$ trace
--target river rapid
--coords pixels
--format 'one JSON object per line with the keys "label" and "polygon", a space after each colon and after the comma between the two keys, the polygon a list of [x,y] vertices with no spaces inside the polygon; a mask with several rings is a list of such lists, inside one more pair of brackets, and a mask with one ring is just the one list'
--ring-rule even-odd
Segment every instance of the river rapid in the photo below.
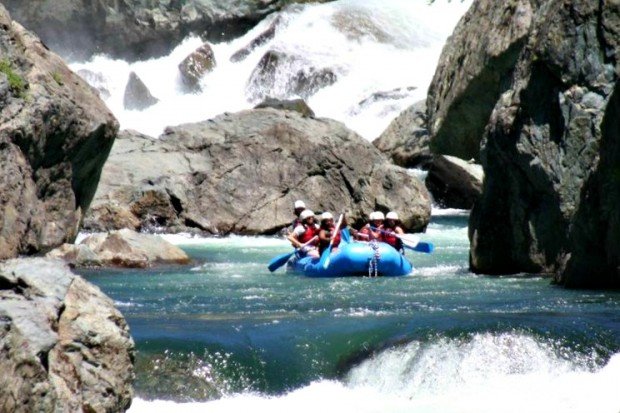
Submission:
{"label": "river rapid", "polygon": [[272,274],[265,267],[270,258],[291,248],[281,239],[262,237],[236,237],[209,239],[167,236],[182,247],[195,259],[191,266],[141,271],[87,271],[86,277],[112,297],[128,321],[138,349],[136,391],[138,395],[130,412],[167,412],[181,409],[188,412],[229,412],[250,410],[254,412],[414,412],[618,412],[620,405],[620,292],[574,291],[552,286],[548,279],[527,276],[487,277],[468,273],[467,215],[439,210],[423,239],[438,246],[434,254],[408,253],[416,269],[407,277],[312,279],[279,271]]}
{"label": "river rapid", "polygon": [[[81,272],[112,298],[128,320],[137,347],[135,399],[130,412],[344,412],[620,412],[620,292],[566,290],[551,285],[548,279],[527,276],[485,277],[468,272],[467,212],[435,210],[432,222],[422,239],[437,245],[433,255],[407,252],[416,269],[407,277],[311,279],[279,271],[273,274],[265,268],[271,257],[291,250],[283,239],[264,237],[233,237],[213,239],[167,236],[192,256],[192,266],[166,267],[147,270],[90,270]],[[124,127],[157,137],[166,126],[205,120],[218,114],[252,108],[261,96],[296,98],[285,87],[296,72],[327,68],[337,75],[337,81],[306,99],[317,115],[340,120],[368,140],[376,139],[394,117],[414,102],[424,99],[444,42],[472,1],[381,0],[342,0],[321,5],[296,6],[271,16],[241,38],[213,45],[217,68],[202,79],[200,94],[183,93],[177,64],[203,42],[196,38],[187,38],[166,57],[131,63],[99,55],[87,62],[72,62],[73,70],[89,70],[91,84],[106,92],[103,98]],[[123,106],[124,89],[130,72],[135,71],[160,102],[143,111],[126,110]],[[270,49],[296,57],[293,62],[277,71],[269,87],[249,81],[260,59]],[[253,50],[244,61],[233,63],[228,58],[266,29],[279,18],[275,38]]]}

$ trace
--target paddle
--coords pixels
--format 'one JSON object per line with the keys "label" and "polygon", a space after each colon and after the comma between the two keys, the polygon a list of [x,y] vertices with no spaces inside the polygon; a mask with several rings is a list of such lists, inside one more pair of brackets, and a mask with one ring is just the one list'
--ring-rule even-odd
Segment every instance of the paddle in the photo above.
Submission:
{"label": "paddle", "polygon": [[370,228],[379,231],[383,233],[388,233],[400,239],[403,243],[404,247],[412,250],[417,252],[428,253],[432,253],[434,250],[434,245],[429,242],[424,242],[420,241],[418,237],[412,234],[397,234],[393,232],[390,233],[384,230],[373,227]]}
{"label": "paddle", "polygon": [[297,249],[293,250],[293,252],[288,253],[280,255],[274,258],[269,262],[268,266],[269,272],[273,272],[280,268],[283,265],[299,250],[317,240],[316,236],[310,240],[302,245]]}
{"label": "paddle", "polygon": [[335,237],[338,232],[343,221],[344,214],[341,214],[338,221],[334,231],[328,247],[323,253],[319,262],[319,264],[323,269],[327,269],[330,263],[330,255],[333,245]]}

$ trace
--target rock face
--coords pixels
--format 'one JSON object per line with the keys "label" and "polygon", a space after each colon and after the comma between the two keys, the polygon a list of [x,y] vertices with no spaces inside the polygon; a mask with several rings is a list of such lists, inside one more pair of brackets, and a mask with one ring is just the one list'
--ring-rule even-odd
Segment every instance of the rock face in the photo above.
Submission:
{"label": "rock face", "polygon": [[471,209],[482,193],[482,186],[484,175],[482,166],[477,164],[465,161],[455,157],[444,155],[440,155],[435,157],[430,164],[425,182],[428,189],[431,193],[435,202],[439,205],[445,208]]}
{"label": "rock face", "polygon": [[0,265],[0,410],[7,412],[110,412],[124,411],[131,405],[133,372],[134,345],[122,314],[114,308],[113,302],[96,287],[70,272],[61,261],[40,259],[9,260]]}
{"label": "rock face", "polygon": [[101,171],[118,130],[117,122],[91,87],[69,70],[59,57],[49,52],[39,40],[11,19],[0,4],[0,48],[2,55],[0,62],[0,165],[0,259],[49,250],[66,242],[72,242],[77,234],[79,224],[94,195]]}
{"label": "rock face", "polygon": [[216,41],[228,40],[240,36],[269,14],[291,3],[303,3],[307,0],[272,0],[268,1],[240,0],[232,2],[228,0],[139,1],[133,0],[4,0],[3,2],[15,19],[36,32],[52,49],[66,57],[83,60],[95,53],[103,53],[116,57],[131,59],[142,59],[166,54],[184,38],[191,33],[199,35],[205,40]]}
{"label": "rock face", "polygon": [[124,94],[124,108],[131,110],[143,110],[155,104],[159,101],[157,98],[153,97],[148,89],[141,79],[137,76],[135,72],[131,72],[129,78]]}
{"label": "rock face", "polygon": [[527,42],[532,24],[532,5],[530,0],[510,0],[499,2],[491,0],[478,0],[473,3],[470,9],[461,20],[444,48],[428,92],[427,103],[428,125],[431,137],[431,148],[435,154],[453,155],[462,159],[480,158],[480,142],[492,111],[500,95],[510,87],[510,80],[517,60],[521,51]]}
{"label": "rock face", "polygon": [[199,83],[201,78],[207,73],[213,70],[216,64],[214,53],[211,47],[208,43],[205,43],[184,59],[179,65],[179,69],[182,81],[186,89],[192,92],[196,92],[201,90]]}
{"label": "rock face", "polygon": [[46,255],[51,258],[59,258],[75,266],[97,266],[135,268],[145,268],[157,264],[188,264],[190,259],[184,251],[168,242],[159,236],[150,234],[141,234],[129,229],[124,229],[108,233],[95,234],[86,238],[78,245],[66,244]]}
{"label": "rock face", "polygon": [[425,101],[421,101],[413,105],[401,113],[373,143],[379,150],[383,152],[393,160],[395,164],[405,167],[426,167],[428,163],[432,160],[432,156],[429,146],[430,137],[428,132]]}
{"label": "rock face", "polygon": [[336,121],[306,117],[296,112],[266,108],[221,115],[209,121],[170,128],[157,140],[125,131],[117,140],[105,169],[91,213],[85,221],[86,228],[94,230],[112,229],[114,223],[124,220],[109,219],[115,210],[134,215],[141,222],[140,229],[164,227],[166,231],[200,230],[214,233],[273,234],[291,223],[293,201],[304,198],[307,205],[317,211],[329,210],[337,213],[348,208],[352,220],[359,219],[376,209],[398,211],[406,226],[414,230],[424,229],[430,219],[430,198],[423,184],[404,169],[390,164],[372,145]]}
{"label": "rock face", "polygon": [[619,107],[618,64],[620,29],[620,7],[617,2],[565,1],[501,1],[481,0],[475,2],[445,49],[429,95],[428,109],[433,147],[469,157],[474,155],[477,140],[484,136],[481,156],[485,177],[482,197],[474,208],[470,219],[471,269],[477,272],[495,274],[525,272],[554,274],[558,283],[573,287],[620,286],[620,219],[619,140],[618,125]]}
{"label": "rock face", "polygon": [[315,114],[311,108],[307,104],[304,100],[300,99],[286,100],[282,100],[269,98],[254,107],[255,109],[268,108],[273,108],[281,110],[288,110],[295,111],[306,117],[315,117]]}

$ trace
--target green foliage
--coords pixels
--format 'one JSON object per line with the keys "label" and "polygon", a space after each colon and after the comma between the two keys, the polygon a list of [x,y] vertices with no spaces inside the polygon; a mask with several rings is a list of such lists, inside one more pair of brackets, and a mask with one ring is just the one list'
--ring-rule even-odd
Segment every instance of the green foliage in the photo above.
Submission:
{"label": "green foliage", "polygon": [[63,86],[64,85],[64,81],[62,75],[57,71],[56,71],[52,73],[52,77],[59,86]]}
{"label": "green foliage", "polygon": [[0,60],[0,72],[6,74],[9,84],[11,90],[16,96],[23,97],[26,87],[26,83],[24,79],[13,70],[10,62],[8,59]]}

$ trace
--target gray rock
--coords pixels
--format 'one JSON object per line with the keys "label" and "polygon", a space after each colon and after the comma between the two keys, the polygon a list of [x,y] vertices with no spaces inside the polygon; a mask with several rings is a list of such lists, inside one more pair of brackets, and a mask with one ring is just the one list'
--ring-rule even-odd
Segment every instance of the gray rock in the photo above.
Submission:
{"label": "gray rock", "polygon": [[439,205],[445,208],[471,209],[482,193],[482,187],[484,175],[483,169],[481,165],[465,161],[458,158],[446,155],[441,155],[435,157],[430,164],[425,182],[428,189],[431,193],[435,202]]}
{"label": "gray rock", "polygon": [[173,1],[95,0],[87,2],[72,0],[4,0],[3,3],[16,19],[35,32],[55,51],[72,60],[85,60],[97,52],[130,60],[143,59],[168,54],[179,42],[190,34],[200,35],[205,41],[219,42],[236,38],[245,33],[269,14],[291,4],[308,0],[271,0],[267,1],[245,0],[193,0]]}
{"label": "gray rock", "polygon": [[261,46],[265,44],[274,38],[278,27],[281,24],[282,20],[280,16],[277,16],[267,29],[260,34],[255,38],[247,45],[233,54],[230,59],[231,62],[238,62],[244,60],[248,56],[249,56],[254,49]]}
{"label": "gray rock", "polygon": [[133,213],[142,223],[141,228],[162,229],[169,232],[195,230],[224,234],[274,234],[291,223],[291,204],[298,199],[304,199],[307,205],[318,211],[329,210],[337,213],[345,209],[349,210],[351,221],[362,219],[375,209],[397,210],[405,225],[412,230],[421,230],[428,224],[430,217],[430,197],[423,184],[404,169],[390,164],[372,145],[337,121],[305,117],[296,112],[266,108],[221,115],[209,121],[169,128],[158,140],[125,131],[117,140],[103,174],[93,207],[85,221],[85,228],[93,230],[105,230],[110,222],[101,219],[100,211],[113,204]]}
{"label": "gray rock", "polygon": [[110,98],[111,94],[107,86],[107,83],[102,73],[97,72],[97,73],[87,69],[81,69],[76,72],[83,79],[98,92],[99,96],[104,100]]}
{"label": "gray rock", "polygon": [[199,82],[204,75],[209,72],[212,71],[216,64],[214,53],[211,47],[208,43],[205,43],[184,59],[179,65],[179,69],[182,81],[186,89],[191,92],[197,92],[201,90]]}
{"label": "gray rock", "polygon": [[143,110],[159,102],[158,98],[153,97],[147,87],[134,71],[129,74],[129,79],[125,89],[123,102],[125,109],[134,110]]}
{"label": "gray rock", "polygon": [[518,58],[527,41],[532,25],[533,14],[531,0],[510,0],[499,2],[492,0],[478,0],[473,3],[469,10],[460,21],[444,48],[428,92],[427,103],[428,126],[431,137],[430,145],[433,153],[451,155],[464,159],[480,159],[480,144],[491,113],[500,95],[509,88],[511,76]]}
{"label": "gray rock", "polygon": [[[463,137],[447,131],[459,131],[463,122],[456,119],[458,114],[481,130],[485,129],[481,155],[485,176],[482,195],[472,211],[470,219],[471,270],[482,273],[499,274],[526,272],[554,274],[556,282],[571,287],[620,287],[620,251],[617,246],[620,239],[620,183],[618,169],[620,162],[618,119],[620,112],[619,68],[620,8],[616,2],[596,2],[576,0],[567,3],[548,0],[535,3],[515,1],[502,3],[481,0],[475,3],[445,49],[428,99],[432,139],[443,134],[445,144],[451,135],[457,147],[463,147]],[[463,80],[472,75],[494,72],[511,74],[501,79],[501,87],[485,98],[485,107],[495,106],[488,116],[474,107],[472,117],[467,112],[467,102],[473,102],[480,84]],[[497,69],[498,60],[489,56],[500,57],[502,71]],[[460,109],[451,113],[458,105],[449,102],[462,102]]]}
{"label": "gray rock", "polygon": [[299,96],[305,100],[322,88],[332,85],[337,81],[337,76],[333,68],[318,68],[304,62],[303,57],[291,55],[281,52],[272,50],[265,53],[251,75],[246,89],[246,93],[251,101],[258,102],[268,98],[273,98],[285,100],[293,96]]}
{"label": "gray rock", "polygon": [[314,113],[304,100],[300,99],[288,100],[282,100],[269,98],[254,107],[255,109],[268,108],[273,108],[283,110],[290,110],[295,111],[301,114],[306,117],[315,117]]}
{"label": "gray rock", "polygon": [[93,89],[78,76],[71,72],[60,58],[52,53],[31,33],[10,19],[5,9],[0,5],[0,48],[3,56],[0,68],[8,83],[8,94],[5,86],[4,102],[0,109],[0,259],[47,251],[64,243],[74,241],[84,213],[88,208],[96,189],[101,170],[118,130],[117,122]]}
{"label": "gray rock", "polygon": [[114,308],[112,301],[96,287],[70,272],[60,260],[33,259],[11,260],[0,264],[0,405],[3,411],[18,412],[48,411],[53,412],[85,411],[93,412],[125,411],[131,403],[133,374],[134,345],[122,314]]}
{"label": "gray rock", "polygon": [[432,158],[429,146],[430,138],[427,127],[426,108],[425,101],[420,101],[407,109],[391,122],[387,129],[373,143],[377,148],[391,158],[395,164],[408,168],[417,167],[427,167]]}
{"label": "gray rock", "polygon": [[145,268],[160,264],[187,264],[191,261],[184,251],[160,237],[152,234],[141,234],[129,229],[124,229],[107,233],[94,234],[87,237],[78,245],[66,244],[48,253],[47,257],[61,259],[74,266],[96,266],[134,268]]}

